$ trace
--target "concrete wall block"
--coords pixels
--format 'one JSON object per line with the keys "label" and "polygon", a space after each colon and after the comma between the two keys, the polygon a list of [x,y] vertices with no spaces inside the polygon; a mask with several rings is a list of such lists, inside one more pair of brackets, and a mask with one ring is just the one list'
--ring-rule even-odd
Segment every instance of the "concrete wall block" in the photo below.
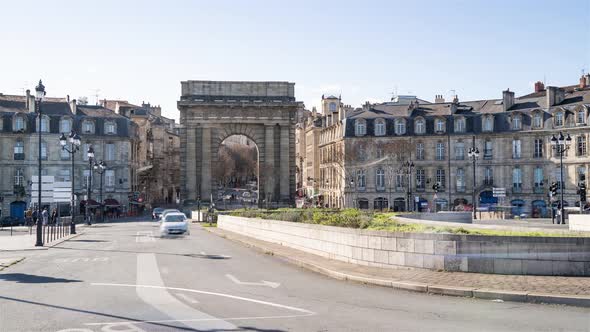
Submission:
{"label": "concrete wall block", "polygon": [[396,240],[398,240],[394,237],[385,237],[381,239],[381,246],[383,250],[397,251],[397,245]]}
{"label": "concrete wall block", "polygon": [[389,264],[403,266],[405,265],[405,257],[403,252],[389,251]]}
{"label": "concrete wall block", "polygon": [[482,242],[476,241],[458,241],[456,245],[457,245],[457,254],[461,255],[474,256],[480,256],[482,252],[481,243]]}
{"label": "concrete wall block", "polygon": [[522,264],[523,260],[517,259],[510,259],[494,258],[494,273],[499,274],[514,274],[519,275],[523,273]]}
{"label": "concrete wall block", "polygon": [[423,254],[406,252],[404,253],[405,265],[408,266],[422,268],[424,267],[424,259]]}
{"label": "concrete wall block", "polygon": [[375,251],[374,249],[366,248],[361,248],[362,250],[362,259],[369,262],[374,262],[375,260]]}
{"label": "concrete wall block", "polygon": [[352,247],[352,258],[356,260],[362,260],[362,248],[358,247]]}
{"label": "concrete wall block", "polygon": [[553,275],[558,275],[579,276],[583,276],[585,267],[584,262],[562,261],[551,261]]}
{"label": "concrete wall block", "polygon": [[381,240],[382,242],[381,237],[377,236],[369,236],[368,239],[368,247],[374,249],[382,249]]}
{"label": "concrete wall block", "polygon": [[537,243],[534,247],[535,252],[536,250],[537,259],[542,260],[560,260],[565,261],[569,260],[570,254],[570,245],[567,243]]}
{"label": "concrete wall block", "polygon": [[414,252],[414,239],[398,238],[397,239],[397,251],[404,252]]}
{"label": "concrete wall block", "polygon": [[374,250],[374,254],[375,262],[385,264],[389,264],[389,253],[388,251],[380,250]]}
{"label": "concrete wall block", "polygon": [[553,266],[551,261],[529,260],[522,260],[522,268],[523,274],[528,275],[544,275],[546,276],[553,275]]}
{"label": "concrete wall block", "polygon": [[[456,255],[457,251],[456,246],[456,242],[454,241],[440,241],[436,240],[434,244],[434,253],[438,255]],[[446,262],[445,265],[446,267]]]}
{"label": "concrete wall block", "polygon": [[481,252],[482,256],[486,257],[495,258],[508,258],[508,242],[502,242],[488,241],[481,243]]}
{"label": "concrete wall block", "polygon": [[419,253],[430,254],[434,254],[434,240],[428,240],[414,239],[414,252]]}
{"label": "concrete wall block", "polygon": [[430,255],[426,254],[424,255],[423,256],[423,267],[428,269],[437,270],[444,270],[444,256],[434,255]]}
{"label": "concrete wall block", "polygon": [[444,270],[446,271],[459,272],[459,271],[466,272],[468,271],[468,262],[467,257],[449,256],[444,256]]}
{"label": "concrete wall block", "polygon": [[485,273],[493,273],[494,271],[493,258],[489,258],[483,257],[476,256],[472,257],[467,257],[467,264],[468,272]]}
{"label": "concrete wall block", "polygon": [[358,235],[356,239],[356,246],[362,247],[364,248],[368,248],[368,236],[364,235]]}

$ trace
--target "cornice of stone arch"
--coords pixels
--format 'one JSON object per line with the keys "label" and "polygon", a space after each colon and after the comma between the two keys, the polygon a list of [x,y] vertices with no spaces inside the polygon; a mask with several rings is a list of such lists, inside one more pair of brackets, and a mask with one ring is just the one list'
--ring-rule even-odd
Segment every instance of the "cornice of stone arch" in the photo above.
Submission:
{"label": "cornice of stone arch", "polygon": [[237,124],[225,124],[219,125],[216,129],[216,134],[212,141],[212,142],[215,147],[219,147],[224,140],[232,136],[237,135],[242,135],[248,138],[253,141],[259,153],[264,150],[264,136],[259,136],[256,132],[257,127],[264,129],[265,125],[263,124],[245,124],[239,123]]}

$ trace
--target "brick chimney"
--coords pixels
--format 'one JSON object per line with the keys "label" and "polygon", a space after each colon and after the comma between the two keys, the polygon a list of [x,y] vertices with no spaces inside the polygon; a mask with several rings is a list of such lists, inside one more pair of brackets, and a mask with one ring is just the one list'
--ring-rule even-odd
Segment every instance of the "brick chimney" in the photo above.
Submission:
{"label": "brick chimney", "polygon": [[534,84],[534,91],[537,92],[535,93],[540,92],[545,90],[545,87],[543,83],[544,82],[538,81]]}
{"label": "brick chimney", "polygon": [[438,103],[444,103],[445,101],[444,97],[442,96],[444,95],[436,95],[435,97],[435,101],[433,102]]}
{"label": "brick chimney", "polygon": [[515,96],[514,92],[510,91],[509,88],[507,90],[503,91],[502,102],[503,100],[503,110],[506,111],[510,109],[514,104],[514,96]]}
{"label": "brick chimney", "polygon": [[76,115],[77,113],[77,104],[76,99],[72,99],[69,103],[72,114]]}
{"label": "brick chimney", "polygon": [[579,87],[580,89],[584,89],[588,87],[590,84],[590,74],[585,74],[587,75],[582,75],[579,80]]}
{"label": "brick chimney", "polygon": [[546,90],[547,90],[546,99],[547,103],[547,107],[549,107],[560,104],[565,98],[565,92],[563,89],[553,86],[548,86]]}
{"label": "brick chimney", "polygon": [[30,89],[27,89],[26,92],[26,101],[25,99],[26,108],[29,109],[30,107],[30,97],[31,97],[30,93]]}

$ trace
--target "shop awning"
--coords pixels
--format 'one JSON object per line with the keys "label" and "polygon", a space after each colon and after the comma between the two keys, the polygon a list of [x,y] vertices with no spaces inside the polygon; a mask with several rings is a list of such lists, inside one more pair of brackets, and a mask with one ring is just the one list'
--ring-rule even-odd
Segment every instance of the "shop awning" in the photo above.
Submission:
{"label": "shop awning", "polygon": [[118,201],[115,199],[109,198],[104,200],[104,206],[108,208],[119,207],[120,205]]}
{"label": "shop awning", "polygon": [[[89,208],[98,207],[101,205],[96,201],[92,199],[91,199],[89,200],[88,201],[88,206]],[[86,200],[82,200],[80,203],[81,205],[85,206],[86,204]]]}

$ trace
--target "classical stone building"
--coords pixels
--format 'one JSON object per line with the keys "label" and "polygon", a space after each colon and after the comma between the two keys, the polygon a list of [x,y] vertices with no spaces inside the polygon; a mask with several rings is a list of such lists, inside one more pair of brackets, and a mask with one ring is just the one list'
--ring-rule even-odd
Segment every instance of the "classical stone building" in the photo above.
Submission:
{"label": "classical stone building", "polygon": [[[392,207],[396,210],[417,209],[443,210],[469,207],[473,202],[471,192],[475,191],[476,205],[484,208],[490,206],[506,206],[515,215],[524,214],[535,217],[548,216],[548,187],[551,182],[563,183],[566,203],[570,206],[578,205],[577,185],[586,178],[590,158],[587,149],[589,135],[590,75],[584,75],[576,85],[560,87],[546,87],[538,81],[533,93],[518,98],[508,89],[497,99],[470,101],[461,101],[456,97],[450,103],[437,95],[433,104],[416,98],[409,103],[391,102],[373,105],[369,104],[343,115],[339,108],[339,99],[327,98],[328,108],[323,110],[324,123],[320,136],[320,190],[327,194],[326,201],[330,207],[353,206],[372,209]],[[560,179],[559,160],[550,143],[551,137],[562,132],[571,136],[572,143],[564,158],[564,178]],[[474,183],[472,163],[468,156],[468,150],[476,146],[480,153],[476,166]],[[506,198],[493,197],[492,188],[506,188]],[[414,162],[409,177],[402,166],[405,161]],[[435,183],[441,186],[437,194],[432,187]]]}
{"label": "classical stone building", "polygon": [[[80,203],[86,193],[87,178],[90,174],[87,153],[89,145],[94,147],[96,161],[102,160],[108,165],[103,177],[103,199],[109,207],[124,210],[128,207],[128,194],[130,190],[130,176],[132,161],[131,148],[137,138],[137,127],[129,119],[101,106],[77,105],[76,101],[68,98],[46,98],[41,105],[43,116],[40,125],[35,112],[35,98],[27,91],[27,96],[6,95],[0,94],[0,165],[0,206],[3,216],[10,215],[22,218],[24,209],[30,206],[31,178],[38,175],[37,163],[38,159],[38,130],[42,130],[42,175],[54,176],[56,181],[70,181],[73,175],[75,182],[74,190]],[[62,133],[67,135],[74,129],[81,137],[82,145],[74,160],[75,172],[71,173],[71,156],[60,148],[59,138]],[[92,199],[99,201],[100,174],[93,172]],[[60,209],[62,213],[69,213],[69,203],[63,203]]]}
{"label": "classical stone building", "polygon": [[183,81],[178,108],[180,112],[181,138],[181,199],[200,200],[209,201],[214,189],[218,186],[212,176],[212,168],[215,167],[220,144],[227,138],[233,135],[244,135],[253,141],[258,148],[259,170],[259,204],[264,205],[293,204],[295,189],[295,127],[297,111],[302,108],[302,103],[296,101],[294,94],[294,83],[282,82],[234,82],[212,81]]}
{"label": "classical stone building", "polygon": [[132,104],[124,100],[105,100],[100,101],[102,105],[130,119],[138,126],[138,139],[133,146],[134,162],[131,175],[132,183],[131,187],[134,194],[132,201],[134,205],[141,206],[145,205],[152,207],[176,203],[180,193],[180,138],[176,131],[175,120],[162,116],[160,106],[153,106],[148,103],[144,103],[140,106]]}

